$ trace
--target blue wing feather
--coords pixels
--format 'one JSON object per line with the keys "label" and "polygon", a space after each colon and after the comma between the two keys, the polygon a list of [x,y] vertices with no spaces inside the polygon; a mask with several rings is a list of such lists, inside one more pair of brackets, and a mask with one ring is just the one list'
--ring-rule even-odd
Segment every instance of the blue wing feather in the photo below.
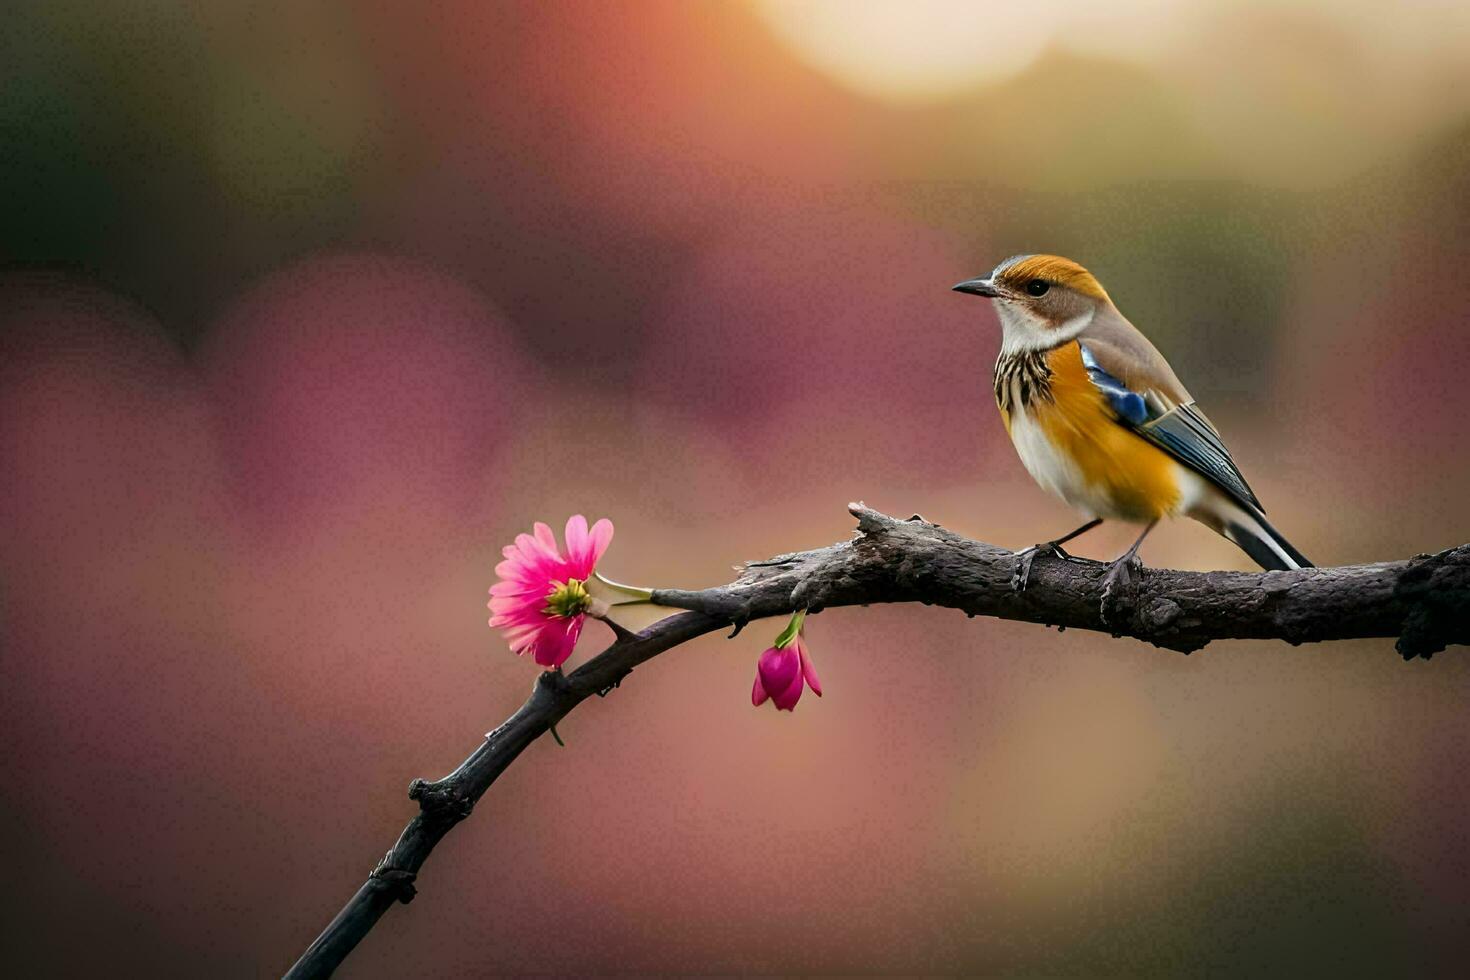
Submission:
{"label": "blue wing feather", "polygon": [[1240,502],[1262,513],[1264,509],[1238,469],[1223,442],[1211,423],[1193,403],[1178,405],[1166,411],[1159,411],[1143,395],[1128,388],[1126,384],[1102,367],[1085,343],[1079,342],[1082,360],[1091,381],[1104,395],[1120,422],[1179,461],[1212,481]]}
{"label": "blue wing feather", "polygon": [[1079,342],[1079,347],[1084,365],[1093,384],[1101,390],[1118,416],[1131,425],[1138,426],[1149,420],[1149,412],[1145,400],[1141,395],[1128,389],[1124,383],[1102,368],[1086,345]]}

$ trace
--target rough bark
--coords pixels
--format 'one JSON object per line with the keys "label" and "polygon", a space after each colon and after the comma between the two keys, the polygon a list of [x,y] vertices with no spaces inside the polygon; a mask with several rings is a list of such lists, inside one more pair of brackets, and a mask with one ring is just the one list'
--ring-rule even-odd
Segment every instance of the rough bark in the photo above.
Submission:
{"label": "rough bark", "polygon": [[408,793],[420,809],[361,887],[286,975],[297,979],[329,976],[395,901],[411,901],[417,873],[440,840],[461,820],[521,751],[589,696],[608,694],[640,663],[693,638],[733,624],[737,633],[749,620],[790,614],[796,610],[905,601],[944,606],[977,615],[1106,632],[1189,654],[1215,639],[1273,639],[1295,644],[1350,638],[1395,637],[1401,656],[1428,658],[1449,644],[1470,644],[1470,545],[1396,562],[1278,572],[1194,572],[1137,568],[1124,588],[1105,593],[1106,564],[1043,553],[1036,557],[1024,590],[1014,587],[1020,560],[1017,553],[972,540],[917,518],[898,520],[855,504],[858,532],[851,541],[747,564],[730,584],[698,591],[658,590],[654,602],[684,610],[635,635],[619,629],[611,646],[571,673],[549,672],[539,675],[529,699],[452,773],[437,781],[413,780]]}

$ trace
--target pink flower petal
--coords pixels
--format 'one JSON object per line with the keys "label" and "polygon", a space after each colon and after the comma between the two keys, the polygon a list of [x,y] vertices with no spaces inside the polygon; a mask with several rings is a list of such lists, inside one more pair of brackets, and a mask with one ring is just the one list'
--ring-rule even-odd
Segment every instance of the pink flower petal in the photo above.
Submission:
{"label": "pink flower petal", "polygon": [[586,564],[590,551],[590,544],[588,538],[588,527],[586,519],[583,515],[577,514],[570,517],[565,526],[566,558],[569,565],[574,569],[573,577],[586,578],[586,573],[581,571],[581,567]]}
{"label": "pink flower petal", "polygon": [[[610,520],[604,518],[597,521],[592,527],[589,535],[591,542],[591,562],[594,567],[609,547],[614,535],[614,526]],[[589,574],[591,570],[589,566]]]}
{"label": "pink flower petal", "polygon": [[821,685],[806,647],[799,635],[794,644],[798,650],[802,674],[806,683],[819,698],[822,694]]}
{"label": "pink flower petal", "polygon": [[536,537],[522,533],[517,535],[515,542],[520,553],[519,560],[525,567],[533,569],[548,569],[558,566],[561,562],[561,558],[556,548],[555,541],[549,527],[539,521],[535,526]]}
{"label": "pink flower petal", "polygon": [[513,597],[529,595],[539,595],[544,596],[546,590],[538,583],[517,579],[503,579],[492,586],[488,594],[493,597]]}
{"label": "pink flower petal", "polygon": [[496,627],[507,628],[523,626],[540,627],[554,621],[538,612],[528,610],[523,607],[514,606],[507,608],[493,605],[490,607]]}
{"label": "pink flower petal", "polygon": [[799,701],[805,685],[801,674],[798,670],[786,690],[779,692],[772,692],[772,700],[779,710],[792,711]]}
{"label": "pink flower petal", "polygon": [[523,610],[529,612],[539,612],[539,608],[545,605],[544,596],[534,603],[529,597],[532,593],[518,593],[509,595],[492,595],[488,602],[488,607],[497,612],[510,612],[516,610]]}
{"label": "pink flower petal", "polygon": [[799,655],[793,647],[781,648],[772,647],[763,652],[758,662],[757,677],[764,689],[776,702],[779,708],[786,698],[793,681],[800,683],[801,677]]}
{"label": "pink flower petal", "polygon": [[511,558],[523,565],[530,565],[535,563],[540,555],[540,551],[531,535],[522,532],[517,534],[514,540],[516,552]]}
{"label": "pink flower petal", "polygon": [[535,661],[546,668],[557,668],[568,659],[580,635],[584,617],[579,615],[567,620],[564,630],[559,621],[553,620],[543,627],[538,637],[535,652]]}
{"label": "pink flower petal", "polygon": [[539,631],[534,629],[524,629],[520,631],[506,631],[507,644],[511,650],[519,656],[523,656],[528,650],[534,647]]}
{"label": "pink flower petal", "polygon": [[754,682],[752,693],[752,701],[753,705],[758,707],[768,700],[769,696],[762,684],[759,673],[758,672]]}

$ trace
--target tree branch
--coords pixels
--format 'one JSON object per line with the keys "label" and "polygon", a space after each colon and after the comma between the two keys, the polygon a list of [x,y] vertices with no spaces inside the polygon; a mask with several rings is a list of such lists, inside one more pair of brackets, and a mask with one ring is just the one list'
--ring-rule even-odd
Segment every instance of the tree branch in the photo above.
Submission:
{"label": "tree branch", "polygon": [[854,503],[848,509],[859,521],[853,540],[745,565],[732,584],[698,591],[658,590],[654,602],[684,610],[637,634],[619,633],[616,642],[570,674],[551,671],[539,675],[530,698],[453,772],[439,781],[413,780],[408,794],[421,808],[358,891],[286,975],[292,979],[328,977],[394,902],[412,900],[416,875],[432,851],[526,747],[591,695],[607,695],[638,665],[697,636],[732,625],[738,630],[750,620],[830,607],[916,601],[999,618],[1107,632],[1189,654],[1215,639],[1279,639],[1294,644],[1347,638],[1398,637],[1397,649],[1406,659],[1431,656],[1449,644],[1470,644],[1470,544],[1404,561],[1280,572],[1190,572],[1140,568],[1122,596],[1104,597],[1102,562],[1038,554],[1023,592],[1011,587],[1019,559],[1013,552],[966,538],[916,517],[903,522]]}

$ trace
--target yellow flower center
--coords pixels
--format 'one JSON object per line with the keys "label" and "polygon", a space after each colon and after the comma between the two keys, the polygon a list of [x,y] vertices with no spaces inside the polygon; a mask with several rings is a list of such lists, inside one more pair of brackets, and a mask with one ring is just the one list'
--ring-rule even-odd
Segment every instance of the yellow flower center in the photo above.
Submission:
{"label": "yellow flower center", "polygon": [[592,599],[586,589],[584,580],[570,579],[564,583],[554,583],[547,595],[547,604],[542,611],[545,615],[567,618],[585,613],[591,605]]}

